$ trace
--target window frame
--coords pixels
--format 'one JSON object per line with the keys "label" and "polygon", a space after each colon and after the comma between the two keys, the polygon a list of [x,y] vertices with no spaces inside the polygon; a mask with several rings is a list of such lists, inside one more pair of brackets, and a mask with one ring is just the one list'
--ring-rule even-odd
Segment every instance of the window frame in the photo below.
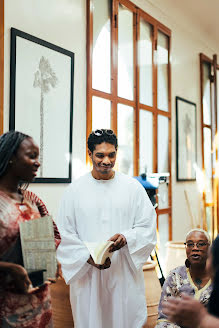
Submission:
{"label": "window frame", "polygon": [[[169,214],[169,240],[172,240],[172,190],[171,167],[172,152],[171,145],[171,137],[172,133],[171,126],[171,65],[170,61],[171,51],[171,30],[128,0],[112,0],[111,3],[112,8],[111,13],[111,93],[103,92],[92,88],[92,59],[93,27],[93,0],[87,0],[87,104],[87,118],[86,141],[92,129],[92,97],[95,96],[106,99],[111,101],[111,127],[117,134],[117,104],[120,103],[134,108],[134,115],[133,119],[134,125],[134,147],[133,151],[134,157],[133,161],[134,171],[134,176],[139,176],[139,117],[140,109],[146,110],[152,112],[153,116],[153,172],[157,172],[158,168],[158,114],[168,118],[168,163],[170,176],[169,179],[168,208],[157,209],[158,221],[161,214]],[[119,2],[133,12],[133,41],[134,47],[133,51],[134,83],[134,99],[130,100],[123,98],[117,97],[118,59],[118,14]],[[137,45],[140,37],[140,17],[152,26],[153,31],[152,44],[152,81],[153,105],[151,106],[140,104],[139,93],[139,76],[138,53]],[[168,37],[168,111],[164,111],[157,108],[157,64],[154,57],[157,49],[158,30]],[[86,160],[89,164],[89,158],[87,154]]]}

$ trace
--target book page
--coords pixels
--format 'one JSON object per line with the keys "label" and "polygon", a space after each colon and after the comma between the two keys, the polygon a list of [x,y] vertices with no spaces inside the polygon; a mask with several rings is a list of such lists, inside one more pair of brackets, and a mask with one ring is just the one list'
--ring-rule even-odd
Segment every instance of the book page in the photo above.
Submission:
{"label": "book page", "polygon": [[85,242],[85,244],[87,247],[96,265],[97,264],[104,264],[107,257],[109,257],[111,258],[113,253],[109,253],[109,247],[114,243],[111,241],[107,241],[105,242],[98,243],[92,242]]}
{"label": "book page", "polygon": [[26,221],[20,223],[20,234],[24,266],[26,270],[45,269],[44,275],[44,279],[51,278],[55,278],[57,266],[56,255],[56,250],[54,238],[54,234],[52,218],[51,216],[48,216],[37,219]]}

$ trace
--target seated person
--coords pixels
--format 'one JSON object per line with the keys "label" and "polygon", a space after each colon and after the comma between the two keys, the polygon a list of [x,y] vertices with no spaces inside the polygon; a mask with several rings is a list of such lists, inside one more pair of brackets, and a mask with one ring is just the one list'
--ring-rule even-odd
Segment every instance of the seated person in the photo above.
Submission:
{"label": "seated person", "polygon": [[184,266],[178,267],[171,271],[167,277],[163,286],[161,297],[158,309],[158,319],[157,324],[155,328],[175,328],[180,327],[170,322],[167,317],[162,310],[162,303],[166,301],[170,296],[179,297],[183,293],[191,296],[200,301],[203,305],[207,305],[209,300],[212,289],[212,287],[209,273],[207,272],[206,265],[207,258],[208,254],[208,250],[210,245],[210,238],[207,232],[201,229],[194,229],[189,231],[186,237],[186,243],[185,241],[187,259]]}
{"label": "seated person", "polygon": [[167,302],[164,302],[163,306],[163,310],[169,321],[175,322],[179,325],[188,327],[189,328],[219,328],[219,234],[213,243],[207,263],[207,270],[208,270],[213,282],[213,288],[208,305],[208,313],[204,306],[199,302],[188,296],[183,294],[181,298],[169,298]]}

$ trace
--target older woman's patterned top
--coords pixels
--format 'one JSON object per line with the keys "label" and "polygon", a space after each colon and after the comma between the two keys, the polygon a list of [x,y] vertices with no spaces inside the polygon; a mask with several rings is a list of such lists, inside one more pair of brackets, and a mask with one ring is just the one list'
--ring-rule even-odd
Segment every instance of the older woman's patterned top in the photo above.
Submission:
{"label": "older woman's patterned top", "polygon": [[207,284],[202,288],[198,289],[194,283],[191,277],[189,270],[186,266],[180,266],[171,271],[167,277],[163,286],[162,291],[161,298],[159,303],[158,312],[158,317],[157,324],[155,328],[179,328],[179,326],[168,321],[166,316],[162,313],[162,303],[167,300],[171,296],[176,297],[180,297],[181,293],[184,293],[188,295],[192,296],[198,300],[206,306],[209,300],[211,294],[212,288],[211,280],[209,280]]}

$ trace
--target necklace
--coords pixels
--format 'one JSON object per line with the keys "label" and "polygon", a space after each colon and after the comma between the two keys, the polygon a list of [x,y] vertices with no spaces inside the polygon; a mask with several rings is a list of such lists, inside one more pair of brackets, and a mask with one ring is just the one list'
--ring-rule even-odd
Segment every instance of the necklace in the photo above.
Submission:
{"label": "necklace", "polygon": [[196,278],[194,281],[197,286],[198,284],[198,290],[202,289],[201,288],[202,280],[200,278]]}

